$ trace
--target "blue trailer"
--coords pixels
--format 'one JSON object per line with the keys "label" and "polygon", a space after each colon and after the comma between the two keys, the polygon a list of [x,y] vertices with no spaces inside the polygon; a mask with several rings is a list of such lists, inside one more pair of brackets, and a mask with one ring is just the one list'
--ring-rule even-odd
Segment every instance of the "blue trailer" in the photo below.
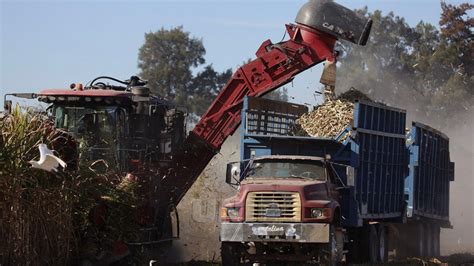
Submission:
{"label": "blue trailer", "polygon": [[339,135],[332,138],[323,138],[291,136],[297,118],[308,111],[306,106],[248,97],[245,101],[241,116],[241,166],[241,174],[256,158],[287,155],[292,156],[310,156],[324,158],[330,158],[331,164],[342,184],[338,187],[341,216],[341,224],[348,238],[344,247],[348,252],[347,259],[353,261],[387,261],[389,250],[398,256],[439,256],[439,233],[441,227],[450,227],[449,218],[449,183],[454,180],[454,165],[449,158],[449,140],[444,134],[421,123],[413,123],[410,131],[406,129],[406,111],[374,102],[362,101],[354,103],[353,123],[345,128]]}

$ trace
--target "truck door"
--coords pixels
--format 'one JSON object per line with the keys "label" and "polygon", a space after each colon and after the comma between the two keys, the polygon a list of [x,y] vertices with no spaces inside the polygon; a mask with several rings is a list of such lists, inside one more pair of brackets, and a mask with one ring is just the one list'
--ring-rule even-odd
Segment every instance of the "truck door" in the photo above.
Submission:
{"label": "truck door", "polygon": [[327,183],[326,181],[326,183],[328,187],[329,196],[333,199],[339,201],[340,199],[340,195],[337,189],[337,188],[341,186],[340,182],[338,178],[329,164],[326,164]]}

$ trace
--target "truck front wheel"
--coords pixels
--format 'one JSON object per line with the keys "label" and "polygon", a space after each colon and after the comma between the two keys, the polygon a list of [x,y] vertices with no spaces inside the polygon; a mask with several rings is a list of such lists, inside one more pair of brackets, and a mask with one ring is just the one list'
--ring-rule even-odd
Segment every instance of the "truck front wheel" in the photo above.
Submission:
{"label": "truck front wheel", "polygon": [[241,243],[227,242],[221,242],[221,257],[222,265],[231,265],[229,266],[235,265],[239,265],[241,262],[241,257],[242,245]]}
{"label": "truck front wheel", "polygon": [[335,226],[331,224],[330,228],[329,237],[329,243],[325,245],[325,249],[324,247],[323,252],[324,253],[321,257],[320,261],[321,261],[322,265],[336,265],[342,260],[343,252],[343,242],[344,236],[341,237],[337,234],[343,234],[341,230],[337,230]]}

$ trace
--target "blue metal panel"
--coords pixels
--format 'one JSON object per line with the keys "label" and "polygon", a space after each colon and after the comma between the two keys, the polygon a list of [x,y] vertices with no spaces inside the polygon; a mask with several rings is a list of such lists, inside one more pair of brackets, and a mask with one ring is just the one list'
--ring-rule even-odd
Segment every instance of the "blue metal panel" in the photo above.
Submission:
{"label": "blue metal panel", "polygon": [[351,163],[356,169],[356,199],[359,205],[360,213],[361,217],[365,219],[379,219],[396,218],[400,217],[403,211],[404,181],[407,170],[407,153],[405,145],[405,134],[406,111],[375,103],[362,101],[355,105],[354,116],[354,124],[355,136],[351,147],[353,151]]}
{"label": "blue metal panel", "polygon": [[408,198],[408,216],[419,216],[446,221],[449,221],[449,193],[450,181],[454,181],[454,163],[450,162],[449,145],[449,138],[440,132],[423,124],[416,122],[412,124],[412,128],[407,140],[407,145],[410,151],[410,157],[409,172],[407,176],[405,188]]}
{"label": "blue metal panel", "polygon": [[248,135],[245,135],[245,139],[241,147],[242,151],[241,150],[242,161],[254,157],[268,155],[299,155],[323,157],[328,154],[335,154],[341,147],[342,144],[332,139],[317,138],[305,137],[285,136]]}

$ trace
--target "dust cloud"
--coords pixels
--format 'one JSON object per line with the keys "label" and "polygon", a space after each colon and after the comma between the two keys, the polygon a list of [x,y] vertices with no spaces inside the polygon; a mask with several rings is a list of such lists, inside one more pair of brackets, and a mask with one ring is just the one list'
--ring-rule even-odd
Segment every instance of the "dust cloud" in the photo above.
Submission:
{"label": "dust cloud", "polygon": [[450,138],[450,144],[451,160],[455,162],[455,181],[451,182],[450,193],[450,220],[453,226],[453,229],[444,229],[441,233],[441,250],[443,254],[448,254],[464,252],[474,253],[474,133],[474,110],[463,115],[463,122],[445,131]]}

